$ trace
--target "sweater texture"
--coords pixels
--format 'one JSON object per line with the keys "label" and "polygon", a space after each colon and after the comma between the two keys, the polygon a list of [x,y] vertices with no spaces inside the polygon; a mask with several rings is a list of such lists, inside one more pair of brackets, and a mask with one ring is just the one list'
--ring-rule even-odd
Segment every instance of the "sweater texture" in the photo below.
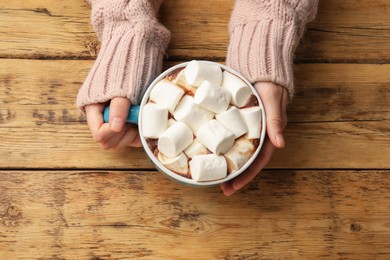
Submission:
{"label": "sweater texture", "polygon": [[[83,112],[86,105],[106,102],[115,97],[127,97],[133,105],[139,103],[146,89],[154,78],[162,72],[162,61],[170,40],[170,32],[158,22],[156,16],[162,0],[87,0],[91,6],[91,22],[101,44],[100,51],[94,64],[80,90],[77,99],[77,105]],[[292,69],[294,52],[302,35],[306,24],[314,18],[319,0],[236,0],[229,27],[230,39],[226,63],[253,83],[260,81],[271,81],[288,89],[291,98],[294,92],[293,75]]]}
{"label": "sweater texture", "polygon": [[93,26],[101,45],[100,51],[94,64],[83,84],[79,92],[77,99],[77,105],[83,112],[86,105],[97,103],[104,103],[116,97],[125,97],[129,99],[132,104],[138,104],[147,87],[156,76],[161,73],[162,67],[162,61],[170,39],[170,32],[158,22],[156,15],[162,0],[88,0],[92,7],[91,18],[91,22]]}
{"label": "sweater texture", "polygon": [[229,26],[230,40],[226,62],[228,66],[238,71],[251,82],[265,81],[272,82],[284,87],[288,89],[291,100],[294,93],[293,72],[293,55],[307,23],[314,19],[317,10],[318,0],[237,0],[233,12]]}

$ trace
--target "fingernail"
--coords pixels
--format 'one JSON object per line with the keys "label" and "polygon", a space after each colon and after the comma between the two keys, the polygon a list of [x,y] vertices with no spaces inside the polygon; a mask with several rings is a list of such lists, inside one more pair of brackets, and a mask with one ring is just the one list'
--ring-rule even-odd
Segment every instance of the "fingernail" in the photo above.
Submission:
{"label": "fingernail", "polygon": [[283,148],[285,146],[285,142],[282,134],[277,134],[276,137],[276,142],[279,148]]}
{"label": "fingernail", "polygon": [[122,130],[124,123],[124,122],[121,117],[117,117],[113,118],[111,125],[111,127],[110,127],[112,131],[116,132],[120,132]]}

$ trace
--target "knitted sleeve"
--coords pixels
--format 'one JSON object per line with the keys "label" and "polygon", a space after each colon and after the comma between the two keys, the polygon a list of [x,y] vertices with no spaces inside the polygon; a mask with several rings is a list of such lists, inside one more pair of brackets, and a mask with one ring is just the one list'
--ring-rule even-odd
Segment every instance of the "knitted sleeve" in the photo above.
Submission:
{"label": "knitted sleeve", "polygon": [[270,81],[287,88],[291,99],[294,93],[293,74],[292,69],[294,52],[303,33],[307,23],[314,19],[317,10],[318,0],[237,0],[234,8],[229,27],[230,39],[227,58],[227,65],[240,72],[252,82],[265,81]]}
{"label": "knitted sleeve", "polygon": [[110,100],[115,97],[127,97],[133,105],[139,103],[144,92],[149,84],[162,70],[162,60],[170,39],[170,32],[158,22],[156,16],[162,0],[87,0],[91,5],[92,9],[91,16],[91,22],[101,43],[101,47],[97,59],[80,89],[77,99],[77,105],[83,112],[86,105],[105,102]]}

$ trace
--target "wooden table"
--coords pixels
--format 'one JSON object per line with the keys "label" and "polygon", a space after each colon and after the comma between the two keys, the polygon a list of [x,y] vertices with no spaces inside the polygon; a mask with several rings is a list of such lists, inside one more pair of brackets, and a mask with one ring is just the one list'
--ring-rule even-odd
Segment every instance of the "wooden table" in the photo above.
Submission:
{"label": "wooden table", "polygon": [[[289,124],[286,132],[287,148],[276,153],[268,167],[249,185],[232,197],[224,197],[219,188],[195,189],[174,183],[155,171],[142,149],[128,150],[121,154],[102,151],[92,139],[84,118],[75,107],[76,94],[93,63],[99,47],[89,22],[90,9],[83,0],[6,0],[0,0],[0,259],[390,259],[390,124],[390,5],[388,0],[337,0],[321,1],[317,18],[309,27],[295,57],[296,96],[289,110]],[[224,62],[228,42],[227,25],[234,0],[165,0],[161,12],[161,21],[174,33],[165,67],[193,58]]]}

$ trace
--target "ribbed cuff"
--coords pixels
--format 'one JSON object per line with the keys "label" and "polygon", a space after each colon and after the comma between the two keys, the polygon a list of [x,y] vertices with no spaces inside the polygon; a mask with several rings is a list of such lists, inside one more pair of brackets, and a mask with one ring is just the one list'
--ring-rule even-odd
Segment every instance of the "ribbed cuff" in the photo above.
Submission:
{"label": "ribbed cuff", "polygon": [[104,36],[99,54],[89,74],[79,92],[77,99],[77,105],[82,112],[86,105],[97,103],[103,103],[108,101],[115,97],[125,97],[129,99],[132,104],[138,104],[144,92],[151,82],[162,70],[162,60],[169,41],[170,35],[169,31],[164,27],[156,22],[152,27],[149,22],[149,26],[145,26],[142,22],[132,25],[128,23],[120,23],[116,25],[108,28],[115,28],[103,32]]}
{"label": "ribbed cuff", "polygon": [[297,27],[293,22],[289,22],[273,19],[266,19],[259,21],[250,21],[244,24],[239,24],[232,28],[230,32],[230,41],[227,58],[227,65],[238,71],[252,83],[260,81],[269,81],[284,87],[289,91],[290,99],[292,98],[294,93],[293,72],[292,68],[293,64],[293,55],[299,40],[299,32]]}

